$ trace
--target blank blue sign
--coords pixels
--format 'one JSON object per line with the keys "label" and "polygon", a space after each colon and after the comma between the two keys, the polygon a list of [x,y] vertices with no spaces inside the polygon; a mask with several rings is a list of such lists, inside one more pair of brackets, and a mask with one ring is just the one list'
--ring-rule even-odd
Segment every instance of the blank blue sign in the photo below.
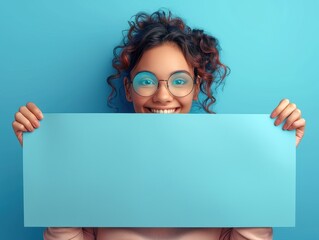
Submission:
{"label": "blank blue sign", "polygon": [[293,131],[284,131],[279,127],[275,127],[268,114],[255,115],[173,114],[44,114],[45,118],[41,122],[41,127],[34,132],[24,134],[23,159],[24,183],[24,226],[81,227],[262,227],[268,226],[277,227],[295,226],[295,136]]}

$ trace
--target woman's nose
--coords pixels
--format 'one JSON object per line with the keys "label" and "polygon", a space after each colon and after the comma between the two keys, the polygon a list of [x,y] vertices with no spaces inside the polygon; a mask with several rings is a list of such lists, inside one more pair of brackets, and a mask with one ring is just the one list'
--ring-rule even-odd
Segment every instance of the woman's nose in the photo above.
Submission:
{"label": "woman's nose", "polygon": [[161,81],[163,82],[160,82],[157,90],[153,96],[153,100],[154,102],[158,102],[162,103],[171,102],[174,98],[173,96],[168,89],[167,82],[165,81]]}

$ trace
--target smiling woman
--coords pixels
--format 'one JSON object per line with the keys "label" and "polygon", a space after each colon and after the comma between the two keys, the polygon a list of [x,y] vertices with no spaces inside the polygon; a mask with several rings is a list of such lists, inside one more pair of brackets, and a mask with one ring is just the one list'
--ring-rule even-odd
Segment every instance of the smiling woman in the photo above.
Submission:
{"label": "smiling woman", "polygon": [[[173,17],[171,12],[159,11],[149,15],[145,13],[136,14],[135,21],[131,21],[127,36],[124,37],[122,45],[115,47],[114,52],[113,67],[117,70],[116,74],[109,76],[107,80],[112,89],[108,103],[112,107],[112,101],[116,95],[116,90],[114,81],[120,80],[124,77],[127,100],[132,101],[136,112],[153,112],[149,109],[161,110],[172,109],[177,113],[189,113],[192,104],[192,100],[197,100],[198,94],[200,90],[207,97],[201,104],[205,111],[210,113],[214,112],[209,108],[216,100],[211,88],[214,83],[218,86],[223,81],[229,70],[225,65],[220,62],[219,51],[219,47],[217,39],[207,34],[202,30],[196,29],[192,29],[185,24],[181,18]],[[178,96],[172,92],[172,86],[161,83],[158,89],[152,97],[139,98],[132,91],[130,79],[134,79],[135,75],[142,71],[147,71],[151,72],[159,79],[169,79],[172,73],[179,71],[183,71],[187,73],[195,80],[195,85],[189,93],[182,96]],[[170,95],[166,90],[170,91]]]}
{"label": "smiling woman", "polygon": [[[146,51],[138,63],[131,72],[129,76],[124,79],[125,83],[126,95],[128,101],[132,101],[134,106],[135,112],[140,113],[188,113],[190,110],[192,105],[192,101],[197,99],[199,87],[198,80],[196,83],[194,88],[194,68],[187,63],[181,50],[175,43],[165,43],[163,44],[152,48]],[[151,90],[147,89],[137,88],[136,86],[140,73],[145,75],[145,71],[152,73],[147,75],[147,77],[154,76],[152,79],[157,81],[157,79],[171,79],[172,76],[179,74],[178,76],[189,83],[181,87],[174,87],[166,81],[160,80]],[[178,97],[172,92],[181,92],[183,96]],[[133,86],[128,79],[131,76],[133,76]]]}
{"label": "smiling woman", "polygon": [[[108,102],[111,106],[118,90],[115,86],[116,81],[124,81],[126,97],[128,101],[133,103],[135,112],[140,113],[189,113],[193,100],[198,100],[198,95],[201,91],[206,97],[201,104],[206,112],[213,113],[211,108],[216,101],[211,86],[221,84],[228,72],[228,68],[220,62],[217,40],[203,31],[189,28],[180,18],[174,17],[170,12],[158,11],[152,14],[140,13],[136,15],[135,21],[130,22],[130,28],[123,41],[123,45],[119,46],[114,49],[113,67],[116,69],[116,73],[108,77],[107,81],[112,89]],[[260,240],[272,239],[272,228],[264,228],[146,228],[129,228],[125,229],[117,228],[47,228],[44,234],[45,239],[50,240],[64,239],[85,240],[122,240],[126,239],[137,240],[172,239],[187,240],[216,240],[220,239],[227,240],[245,240],[249,239]],[[296,145],[298,145],[304,134],[305,120],[301,118],[301,112],[296,105],[284,98],[271,114],[271,118],[276,118],[275,125],[285,122],[284,130],[296,130]],[[13,128],[17,137],[22,145],[22,132],[31,131],[40,126],[38,121],[44,118],[39,108],[34,103],[28,103],[26,106],[22,106],[16,114]]]}

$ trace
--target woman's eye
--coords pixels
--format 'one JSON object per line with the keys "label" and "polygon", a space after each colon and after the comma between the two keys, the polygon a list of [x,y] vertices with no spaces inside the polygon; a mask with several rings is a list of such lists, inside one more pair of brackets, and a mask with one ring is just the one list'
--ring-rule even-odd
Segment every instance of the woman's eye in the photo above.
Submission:
{"label": "woman's eye", "polygon": [[155,85],[154,81],[149,79],[142,79],[141,81],[140,79],[139,85],[144,86],[148,86]]}
{"label": "woman's eye", "polygon": [[176,79],[174,80],[173,81],[173,85],[182,85],[186,84],[186,81],[183,79]]}

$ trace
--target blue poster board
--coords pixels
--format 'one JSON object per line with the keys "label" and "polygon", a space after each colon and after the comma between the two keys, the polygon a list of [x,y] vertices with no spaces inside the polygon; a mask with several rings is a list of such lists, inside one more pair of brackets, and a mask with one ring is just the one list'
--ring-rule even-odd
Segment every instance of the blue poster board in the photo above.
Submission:
{"label": "blue poster board", "polygon": [[24,134],[23,161],[24,187],[24,226],[91,227],[235,227],[295,226],[295,141],[294,132],[288,132],[274,126],[268,115],[262,114],[257,115],[169,114],[45,114],[45,118],[41,121],[41,126],[36,132]]}

